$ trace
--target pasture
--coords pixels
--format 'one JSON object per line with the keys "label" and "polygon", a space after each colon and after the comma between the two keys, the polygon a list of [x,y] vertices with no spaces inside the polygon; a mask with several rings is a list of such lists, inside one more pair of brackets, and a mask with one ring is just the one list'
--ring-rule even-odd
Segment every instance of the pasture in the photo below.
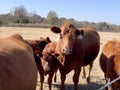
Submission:
{"label": "pasture", "polygon": [[[101,70],[99,66],[99,56],[102,49],[102,46],[109,40],[116,39],[120,40],[120,33],[108,32],[98,32],[100,36],[101,42],[101,47],[98,57],[95,59],[93,68],[91,74],[91,83],[89,83],[87,84],[86,80],[82,78],[82,70],[79,78],[79,87],[78,85],[79,90],[96,90],[104,85],[105,83],[103,72]],[[52,41],[56,41],[57,42],[59,38],[59,33],[58,35],[53,33],[48,29],[42,28],[32,28],[16,27],[0,27],[0,37],[5,37],[18,33],[22,35],[24,39],[39,39],[40,37],[44,37],[44,38],[48,36],[49,36]],[[73,90],[73,85],[72,76],[74,72],[75,71],[71,71],[67,76],[65,83],[66,87],[66,90]],[[60,75],[58,70],[57,75],[57,81],[55,84],[53,81],[52,89],[55,90],[59,90],[61,81],[60,80]],[[48,90],[47,80],[45,80],[44,85],[44,90]],[[36,90],[39,90],[39,80],[37,86]],[[86,67],[86,72],[88,75],[87,71],[88,73],[88,67]],[[47,76],[46,77],[47,79]]]}

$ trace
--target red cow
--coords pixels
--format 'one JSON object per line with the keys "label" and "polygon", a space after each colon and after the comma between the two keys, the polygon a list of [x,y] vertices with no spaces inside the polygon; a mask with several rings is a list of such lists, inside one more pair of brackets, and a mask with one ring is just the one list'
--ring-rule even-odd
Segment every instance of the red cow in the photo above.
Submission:
{"label": "red cow", "polygon": [[[104,73],[105,79],[107,79],[107,78],[111,80],[109,81],[111,81],[120,76],[120,59],[119,61],[120,57],[120,41],[114,40],[110,41],[109,41],[104,45],[101,56],[100,57],[100,64],[101,68]],[[120,80],[119,80],[115,82],[111,85],[111,88],[109,87],[106,88],[106,90],[119,90],[120,88]]]}
{"label": "red cow", "polygon": [[34,56],[32,49],[29,45],[24,42],[24,40],[21,35],[17,34],[4,38],[0,38],[0,90],[36,90],[37,78],[37,68],[35,63]]}
{"label": "red cow", "polygon": [[50,43],[51,41],[48,36],[46,39],[40,38],[40,40],[25,40],[26,42],[27,43],[31,46],[34,52],[34,56],[37,66],[39,72],[40,78],[40,82],[41,86],[40,84],[40,90],[43,90],[43,86],[44,76],[44,72],[43,67],[42,67],[40,58],[37,56],[36,52],[42,53],[43,50],[46,44]]}
{"label": "red cow", "polygon": [[58,69],[58,66],[59,62],[56,55],[55,54],[55,50],[57,43],[55,42],[50,42],[52,43],[48,43],[45,47],[42,53],[41,58],[41,62],[45,73],[48,74],[49,74],[48,81],[49,86],[49,90],[51,90],[51,89],[52,80],[54,73],[56,77],[56,73]]}
{"label": "red cow", "polygon": [[59,67],[61,75],[61,90],[65,90],[64,83],[66,78],[66,74],[67,74],[72,70],[76,71],[75,72],[73,78],[74,86],[74,90],[78,90],[77,85],[78,87],[78,82],[81,69],[82,66],[85,66],[93,62],[93,61],[96,57],[98,54],[100,46],[100,39],[99,35],[96,31],[91,28],[83,28],[80,30],[79,30],[73,26],[73,25],[69,23],[65,23],[65,24],[60,27],[62,28],[56,27],[52,27],[51,30],[52,31],[56,33],[60,33],[60,38],[57,44],[55,52],[60,55],[58,57],[58,58],[62,65]]}
{"label": "red cow", "polygon": [[[89,69],[89,71],[87,79],[86,77],[85,66],[87,65],[83,66],[83,74],[82,78],[86,78],[87,80],[88,84],[89,83],[91,78],[90,77],[91,72],[93,65],[93,60],[89,65],[88,63]],[[88,29],[88,30],[93,28],[80,28],[78,29],[81,30],[87,30]]]}

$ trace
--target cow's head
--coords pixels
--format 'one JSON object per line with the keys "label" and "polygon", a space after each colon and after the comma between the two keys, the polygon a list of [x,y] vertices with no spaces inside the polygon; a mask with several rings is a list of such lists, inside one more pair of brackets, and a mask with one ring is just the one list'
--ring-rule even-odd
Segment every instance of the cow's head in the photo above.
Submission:
{"label": "cow's head", "polygon": [[40,36],[40,40],[36,40],[36,41],[38,44],[40,51],[42,52],[44,48],[46,45],[47,44],[51,42],[50,38],[48,37],[45,38],[41,37]]}
{"label": "cow's head", "polygon": [[62,28],[57,27],[53,27],[52,26],[51,31],[55,33],[60,33],[60,38],[56,48],[56,52],[59,53],[61,53],[65,55],[69,55],[72,54],[73,48],[76,41],[76,39],[82,39],[83,34],[83,30],[79,30],[73,26],[73,25],[69,23],[65,23],[65,24],[60,27]]}

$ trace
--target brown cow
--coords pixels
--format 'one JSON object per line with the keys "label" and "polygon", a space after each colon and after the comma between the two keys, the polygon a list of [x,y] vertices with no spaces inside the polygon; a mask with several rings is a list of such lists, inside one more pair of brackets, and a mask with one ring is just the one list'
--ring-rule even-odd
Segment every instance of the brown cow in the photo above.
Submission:
{"label": "brown cow", "polygon": [[48,81],[49,86],[49,90],[51,90],[52,79],[54,74],[55,74],[55,80],[56,78],[56,73],[58,69],[58,63],[59,65],[58,61],[59,62],[57,58],[57,55],[55,55],[55,50],[57,43],[55,42],[50,42],[52,43],[48,43],[45,47],[42,53],[43,54],[39,56],[41,56],[41,61],[45,74],[49,74]]}
{"label": "brown cow", "polygon": [[34,53],[34,57],[36,62],[39,73],[40,77],[40,90],[43,90],[44,74],[44,71],[42,65],[41,64],[41,60],[37,55],[37,53],[42,53],[43,50],[46,44],[50,43],[51,41],[49,37],[46,37],[44,40],[41,36],[40,40],[25,40],[27,44],[28,43],[32,48]]}
{"label": "brown cow", "polygon": [[14,35],[9,37],[4,38],[0,38],[0,90],[36,90],[37,78],[37,69],[34,58],[34,55],[31,47],[25,43],[21,36],[17,34],[18,35]]}
{"label": "brown cow", "polygon": [[91,28],[83,28],[80,30],[79,30],[73,26],[73,25],[69,23],[65,23],[65,24],[61,26],[61,28],[56,27],[52,27],[51,30],[52,31],[56,33],[60,33],[60,38],[57,44],[55,52],[58,54],[59,54],[59,56],[58,58],[62,65],[58,68],[60,68],[61,78],[62,82],[61,80],[61,90],[65,90],[64,86],[64,82],[66,78],[66,74],[67,74],[72,70],[76,71],[75,72],[73,78],[74,86],[74,90],[77,90],[78,82],[81,69],[82,66],[85,66],[93,62],[93,61],[96,57],[98,54],[100,46],[100,39],[99,35],[96,31]]}
{"label": "brown cow", "polygon": [[[82,78],[86,78],[88,83],[89,83],[91,78],[90,77],[91,72],[93,65],[93,60],[89,65],[88,63],[89,72],[88,73],[88,77],[86,77],[85,66],[87,65],[83,66],[83,74]],[[79,28],[79,30],[89,30],[90,29],[91,30],[93,28]]]}
{"label": "brown cow", "polygon": [[[120,59],[119,61],[120,57],[120,41],[114,40],[110,40],[112,41],[109,41],[104,45],[101,56],[100,57],[100,64],[101,68],[104,73],[105,79],[107,79],[107,78],[111,80],[109,81],[111,81],[118,77],[119,75],[120,77],[120,64],[119,66],[120,62]],[[120,80],[117,81],[111,85],[111,89],[110,87],[106,88],[106,90],[119,90],[120,88]]]}

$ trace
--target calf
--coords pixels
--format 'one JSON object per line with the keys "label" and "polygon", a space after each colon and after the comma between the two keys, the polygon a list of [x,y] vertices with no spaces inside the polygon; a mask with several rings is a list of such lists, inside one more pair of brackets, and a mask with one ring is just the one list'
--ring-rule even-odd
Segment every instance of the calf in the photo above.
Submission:
{"label": "calf", "polygon": [[50,42],[52,43],[48,43],[45,47],[42,53],[43,54],[39,56],[41,56],[41,61],[45,74],[49,74],[48,81],[49,86],[49,90],[51,90],[52,79],[54,74],[56,75],[57,69],[58,71],[58,66],[59,62],[57,58],[57,55],[55,55],[55,51],[56,45],[58,43],[54,42]]}
{"label": "calf", "polygon": [[[114,40],[110,41],[109,41],[104,45],[100,58],[100,64],[101,68],[104,73],[104,76],[107,82],[107,78],[108,79],[111,81],[115,79],[120,76],[120,41]],[[119,80],[115,82],[110,86],[112,87],[107,87],[106,90],[120,90],[120,80]]]}

